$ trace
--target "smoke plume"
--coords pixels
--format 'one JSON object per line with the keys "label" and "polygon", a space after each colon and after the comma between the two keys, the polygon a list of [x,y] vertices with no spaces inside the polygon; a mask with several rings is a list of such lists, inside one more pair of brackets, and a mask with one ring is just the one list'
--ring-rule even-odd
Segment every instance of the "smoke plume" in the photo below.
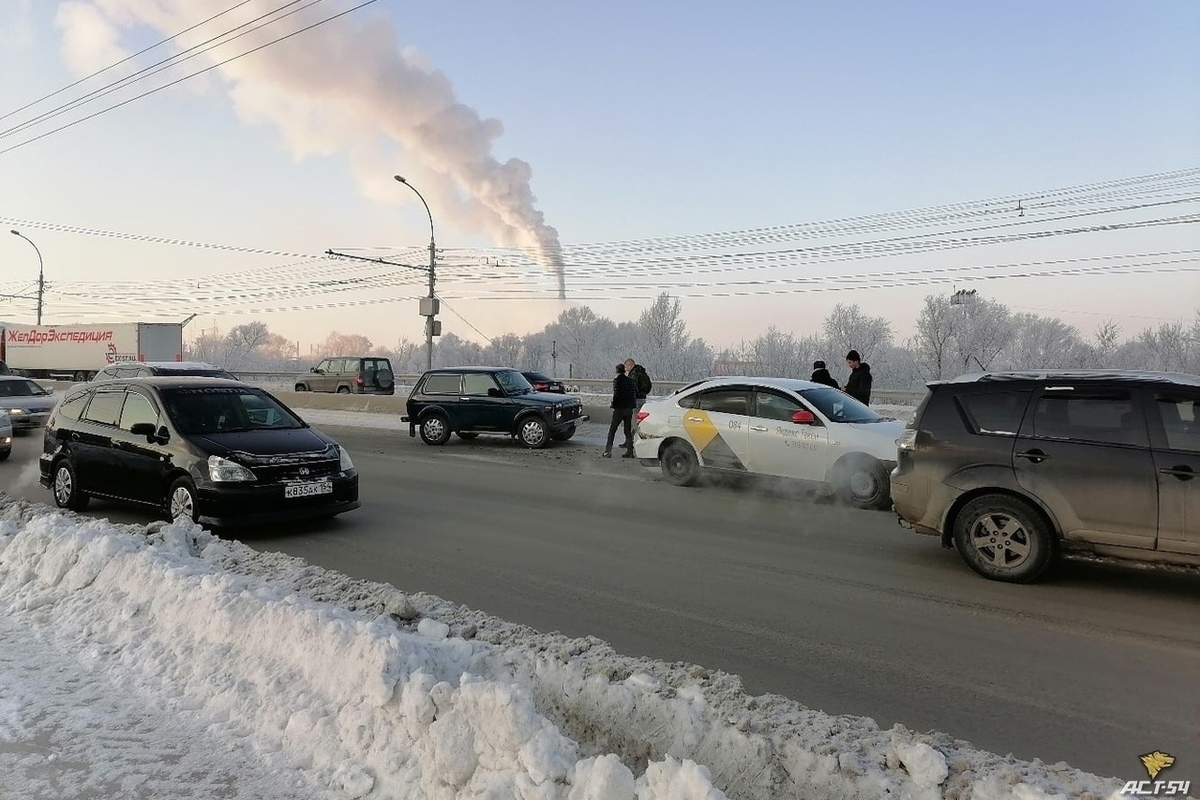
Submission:
{"label": "smoke plume", "polygon": [[[556,282],[560,298],[566,294],[558,232],[546,223],[530,187],[532,167],[518,158],[500,162],[492,154],[492,145],[503,131],[500,121],[484,118],[458,100],[449,79],[411,48],[401,49],[391,22],[370,6],[220,67],[221,89],[228,92],[237,114],[245,123],[273,125],[296,160],[320,154],[346,156],[361,191],[370,199],[391,203],[416,201],[390,177],[400,171],[425,194],[439,227],[447,222],[461,230],[483,232],[501,246],[528,248]],[[164,39],[230,7],[230,0],[73,0],[60,6],[57,23],[63,32],[64,59],[82,73],[105,67],[117,59],[119,36],[147,26]],[[352,7],[348,0],[323,1],[185,63],[173,77],[202,68]],[[253,0],[172,42],[169,46],[185,49],[281,7],[279,0]],[[142,56],[138,68],[167,56],[165,47]]]}

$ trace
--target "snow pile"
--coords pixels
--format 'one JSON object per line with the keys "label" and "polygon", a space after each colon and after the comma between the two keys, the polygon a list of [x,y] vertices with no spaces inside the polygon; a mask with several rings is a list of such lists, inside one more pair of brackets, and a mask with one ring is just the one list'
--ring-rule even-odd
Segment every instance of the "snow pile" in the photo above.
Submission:
{"label": "snow pile", "polygon": [[[69,651],[100,695],[127,697],[169,713],[179,731],[202,731],[226,757],[223,767],[246,764],[244,794],[217,795],[255,797],[254,776],[285,775],[283,797],[561,798],[565,800],[769,798],[1097,798],[1109,796],[1121,786],[1061,765],[1049,766],[983,753],[943,735],[917,735],[899,727],[883,732],[869,719],[827,716],[776,696],[746,696],[737,678],[696,667],[626,658],[599,641],[541,634],[427,595],[407,595],[390,586],[357,581],[279,554],[261,553],[188,525],[116,526],[0,497],[0,647],[12,658],[5,634],[41,637],[28,652]],[[0,687],[0,788],[32,798],[42,764],[9,756],[36,750],[41,720],[33,691]],[[162,787],[143,796],[186,796]],[[35,682],[37,670],[25,669],[22,680]]]}

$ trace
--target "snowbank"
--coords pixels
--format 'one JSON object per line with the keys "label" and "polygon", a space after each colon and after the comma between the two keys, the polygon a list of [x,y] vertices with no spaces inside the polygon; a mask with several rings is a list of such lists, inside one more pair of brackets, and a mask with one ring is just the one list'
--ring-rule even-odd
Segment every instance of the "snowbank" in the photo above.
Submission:
{"label": "snowbank", "polygon": [[[539,633],[427,595],[407,595],[390,586],[359,581],[274,553],[262,553],[188,525],[118,526],[0,497],[0,616],[75,655],[91,679],[172,715],[224,743],[233,764],[244,761],[260,770],[289,770],[296,797],[562,798],[566,800],[732,798],[1097,798],[1111,796],[1121,785],[1060,765],[1029,763],[985,753],[943,735],[879,729],[871,720],[824,715],[777,696],[748,697],[737,678],[698,667],[627,658],[600,641]],[[0,756],[37,742],[38,715],[21,691],[0,692]],[[4,774],[35,781],[0,758]]]}

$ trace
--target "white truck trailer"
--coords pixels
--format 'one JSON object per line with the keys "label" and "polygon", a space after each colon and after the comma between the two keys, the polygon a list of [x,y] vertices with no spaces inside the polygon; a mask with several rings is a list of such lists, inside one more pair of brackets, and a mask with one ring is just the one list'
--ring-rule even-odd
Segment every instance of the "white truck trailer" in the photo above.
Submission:
{"label": "white truck trailer", "polygon": [[107,365],[122,361],[181,361],[183,356],[183,326],[179,323],[137,323],[121,323],[48,326],[7,325],[0,327],[0,363],[13,371],[19,371],[33,378],[82,381],[89,380]]}

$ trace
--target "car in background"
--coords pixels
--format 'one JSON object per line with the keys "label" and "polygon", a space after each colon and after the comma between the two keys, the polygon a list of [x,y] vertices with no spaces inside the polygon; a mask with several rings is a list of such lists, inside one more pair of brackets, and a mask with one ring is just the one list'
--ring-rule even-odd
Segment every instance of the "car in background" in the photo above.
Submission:
{"label": "car in background", "polygon": [[482,433],[507,435],[518,439],[527,447],[534,449],[545,447],[552,441],[566,441],[573,437],[577,427],[588,419],[578,398],[538,391],[515,369],[491,367],[460,367],[429,370],[420,377],[407,401],[407,413],[401,420],[409,423],[411,437],[419,433],[426,445],[443,446],[453,433],[467,441]]}
{"label": "car in background", "polygon": [[567,394],[566,386],[561,382],[535,370],[521,373],[524,378],[531,384],[535,391],[562,394]]}
{"label": "car in background", "polygon": [[11,456],[13,431],[10,418],[6,413],[0,410],[0,461],[6,460]]}
{"label": "car in background", "polygon": [[179,361],[181,362],[120,362],[109,365],[97,373],[94,380],[101,381],[125,378],[160,376],[188,376],[220,378],[230,380],[239,380],[236,375],[222,368],[207,363]]}
{"label": "car in background", "polygon": [[39,464],[41,485],[51,490],[56,506],[81,511],[92,497],[126,502],[157,509],[172,519],[189,519],[214,526],[256,524],[294,519],[331,517],[359,507],[359,476],[348,453],[331,438],[312,428],[265,390],[239,383],[203,377],[148,377],[84,384],[71,388],[55,408],[47,427]]}
{"label": "car in background", "polygon": [[52,393],[36,381],[29,378],[8,375],[0,377],[0,410],[8,414],[15,432],[25,432],[44,426],[55,404],[55,399]]}
{"label": "car in background", "polygon": [[904,423],[882,416],[841,391],[805,380],[737,377],[707,379],[666,398],[649,400],[637,414],[635,454],[646,465],[659,465],[667,481],[679,486],[694,486],[705,471],[766,476],[822,484],[831,488],[846,501],[861,508],[886,508],[890,506],[888,475],[896,460],[896,441],[904,429]]}
{"label": "car in background", "polygon": [[309,374],[296,377],[294,384],[294,392],[311,392],[395,395],[395,378],[389,358],[368,356],[364,357],[341,357],[324,359],[316,366],[311,368]]}
{"label": "car in background", "polygon": [[938,537],[980,575],[995,580],[1025,584],[1041,577],[1062,554],[1081,551],[1109,557],[1183,565],[1200,565],[1200,377],[1175,373],[1090,371],[983,372],[932,384],[900,439],[898,463],[891,476],[894,507],[902,527]]}

